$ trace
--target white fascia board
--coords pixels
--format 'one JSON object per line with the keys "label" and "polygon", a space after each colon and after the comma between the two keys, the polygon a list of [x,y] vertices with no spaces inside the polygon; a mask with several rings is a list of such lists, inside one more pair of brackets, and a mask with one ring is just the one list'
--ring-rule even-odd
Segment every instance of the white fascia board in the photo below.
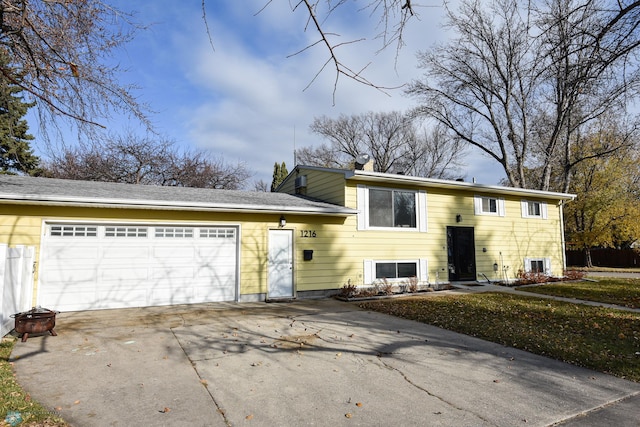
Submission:
{"label": "white fascia board", "polygon": [[356,170],[352,176],[346,176],[346,179],[361,181],[396,184],[412,185],[416,185],[424,187],[443,188],[461,190],[467,190],[481,193],[498,194],[525,196],[564,201],[570,201],[576,198],[575,194],[564,193],[509,187],[495,186],[459,181],[454,181],[430,178],[417,177],[404,175],[397,175]]}
{"label": "white fascia board", "polygon": [[239,204],[235,205],[223,204],[194,203],[186,204],[177,202],[145,200],[134,202],[130,200],[114,199],[98,199],[92,200],[76,198],[68,198],[52,196],[47,198],[33,197],[23,195],[19,196],[1,195],[0,199],[1,203],[77,207],[110,208],[128,209],[175,210],[204,211],[250,213],[273,213],[280,214],[284,212],[309,215],[322,215],[346,217],[357,214],[357,210],[340,207],[333,208],[315,207],[276,206],[264,205],[245,205]]}

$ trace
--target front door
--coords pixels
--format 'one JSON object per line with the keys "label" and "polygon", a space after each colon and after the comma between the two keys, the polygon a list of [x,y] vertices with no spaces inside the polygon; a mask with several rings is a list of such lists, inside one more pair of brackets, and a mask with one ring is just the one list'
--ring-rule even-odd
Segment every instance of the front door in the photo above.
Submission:
{"label": "front door", "polygon": [[449,280],[454,281],[476,280],[475,248],[474,239],[474,227],[447,227],[447,240],[448,258]]}
{"label": "front door", "polygon": [[293,252],[292,248],[293,236],[293,230],[269,230],[268,277],[268,299],[291,298],[294,296],[293,278]]}

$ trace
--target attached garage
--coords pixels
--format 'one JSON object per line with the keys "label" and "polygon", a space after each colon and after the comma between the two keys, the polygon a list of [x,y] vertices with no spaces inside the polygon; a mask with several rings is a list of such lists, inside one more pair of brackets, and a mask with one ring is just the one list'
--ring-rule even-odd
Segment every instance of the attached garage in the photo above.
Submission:
{"label": "attached garage", "polygon": [[238,297],[238,227],[208,225],[158,224],[45,223],[40,270],[39,303],[45,307],[53,307],[62,311],[120,308],[223,301],[236,301]]}
{"label": "attached garage", "polygon": [[[299,290],[313,292],[317,290],[299,283],[297,274],[305,269],[295,260],[302,257],[301,251],[315,248],[320,254],[333,235],[319,232],[326,227],[333,228],[357,212],[353,209],[300,196],[281,193],[122,184],[118,183],[65,180],[35,177],[0,175],[0,243],[10,248],[22,247],[32,251],[35,259],[29,260],[32,288],[23,292],[11,283],[17,304],[3,313],[25,311],[36,305],[60,311],[72,311],[231,301],[236,302],[262,301],[284,297],[279,286],[287,287],[286,297],[296,297]],[[286,248],[289,256],[284,275],[272,275],[276,259],[273,231],[285,231],[291,237]],[[311,226],[321,234],[317,239],[302,238],[300,249],[295,251],[294,237],[297,230],[308,230]],[[321,264],[308,262],[303,267],[325,268]]]}

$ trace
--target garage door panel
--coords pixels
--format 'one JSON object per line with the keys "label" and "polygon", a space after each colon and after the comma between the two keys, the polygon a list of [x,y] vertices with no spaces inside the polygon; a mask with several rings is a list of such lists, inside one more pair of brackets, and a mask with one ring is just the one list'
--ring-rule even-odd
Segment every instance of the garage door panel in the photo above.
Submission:
{"label": "garage door panel", "polygon": [[155,280],[163,280],[186,279],[194,279],[194,267],[182,267],[180,268],[171,268],[163,269],[155,268],[153,269],[152,278]]}
{"label": "garage door panel", "polygon": [[45,248],[45,253],[44,255],[46,260],[53,260],[57,259],[61,260],[76,259],[96,259],[99,255],[99,251],[95,244],[88,246],[90,245],[82,244],[66,244],[63,246],[58,246]]}
{"label": "garage door panel", "polygon": [[118,260],[122,259],[131,260],[144,260],[148,259],[149,255],[149,246],[138,246],[130,247],[122,245],[111,244],[103,248],[102,257],[105,259],[114,259]]}
{"label": "garage door panel", "polygon": [[131,267],[123,268],[123,266],[115,266],[112,268],[101,268],[99,272],[100,281],[124,281],[141,284],[148,279],[149,275],[148,267]]}
{"label": "garage door panel", "polygon": [[[62,311],[107,308],[132,307],[235,300],[237,291],[237,229],[233,227],[219,227],[211,226],[203,228],[178,226],[161,227],[163,233],[152,232],[153,225],[96,225],[90,226],[97,231],[90,236],[79,232],[87,225],[72,225],[73,234],[45,236],[42,249],[38,303]],[[129,231],[116,233],[120,229]]]}
{"label": "garage door panel", "polygon": [[229,244],[225,244],[217,247],[202,247],[198,248],[198,256],[202,259],[218,259],[221,257],[225,257],[235,259],[235,252],[236,246]]}
{"label": "garage door panel", "polygon": [[[44,266],[46,273],[46,282],[56,284],[70,284],[68,285],[76,284],[87,283],[87,286],[91,286],[96,280],[96,270],[92,268],[90,269],[74,269],[72,272],[64,269],[48,269]],[[41,267],[42,272],[43,267]]]}
{"label": "garage door panel", "polygon": [[217,279],[220,281],[235,280],[235,266],[229,265],[224,265],[220,266],[201,266],[197,271],[196,277],[200,279],[208,278],[212,278]]}
{"label": "garage door panel", "polygon": [[[93,308],[98,309],[118,308],[139,307],[148,305],[147,302],[147,291],[143,288],[132,286],[129,284],[121,284],[110,288],[111,289],[98,290],[96,294],[97,297]],[[81,310],[84,308],[77,308]]]}

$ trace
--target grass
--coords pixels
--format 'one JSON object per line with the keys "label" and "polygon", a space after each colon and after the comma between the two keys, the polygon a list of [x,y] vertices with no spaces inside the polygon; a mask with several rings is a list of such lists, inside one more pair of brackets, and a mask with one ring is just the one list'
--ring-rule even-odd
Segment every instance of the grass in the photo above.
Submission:
{"label": "grass", "polygon": [[[65,422],[53,412],[45,408],[31,399],[30,395],[23,390],[17,382],[13,370],[12,363],[8,360],[16,340],[15,338],[0,338],[0,426],[27,426],[31,427],[40,426],[68,426]],[[20,418],[11,420],[9,417],[12,413],[16,417],[18,413]]]}
{"label": "grass", "polygon": [[478,293],[480,294],[449,295],[383,300],[359,303],[359,307],[430,324],[483,339],[631,380],[640,383],[640,314],[611,309],[569,303],[532,297],[500,293]]}
{"label": "grass", "polygon": [[640,280],[634,279],[616,279],[602,278],[595,282],[588,281],[576,282],[567,282],[563,283],[559,282],[538,286],[522,288],[520,289],[530,292],[556,296],[586,300],[619,305],[631,308],[640,308]]}

